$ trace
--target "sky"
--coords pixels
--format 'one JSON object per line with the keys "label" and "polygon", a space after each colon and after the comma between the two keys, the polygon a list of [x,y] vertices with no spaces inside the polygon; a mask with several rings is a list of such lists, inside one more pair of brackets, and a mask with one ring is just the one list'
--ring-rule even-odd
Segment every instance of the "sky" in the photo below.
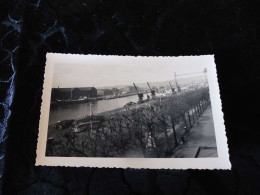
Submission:
{"label": "sky", "polygon": [[138,84],[139,83],[154,82],[170,80],[174,80],[174,71],[177,74],[187,74],[197,72],[201,72],[210,64],[214,63],[214,58],[211,56],[197,56],[175,57],[139,57],[117,56],[91,56],[84,62],[58,63],[54,65],[53,80],[52,88],[58,87],[63,88],[72,87],[94,87],[99,88],[112,86],[131,85],[133,82]]}

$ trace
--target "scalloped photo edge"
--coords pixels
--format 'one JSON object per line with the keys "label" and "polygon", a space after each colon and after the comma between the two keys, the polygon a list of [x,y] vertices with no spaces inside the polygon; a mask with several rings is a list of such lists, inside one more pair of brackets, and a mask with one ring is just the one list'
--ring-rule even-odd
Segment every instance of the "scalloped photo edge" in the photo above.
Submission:
{"label": "scalloped photo edge", "polygon": [[186,56],[161,56],[157,57],[149,56],[118,56],[47,53],[43,89],[35,166],[97,167],[102,168],[166,169],[223,169],[230,170],[231,166],[224,122],[214,55]]}

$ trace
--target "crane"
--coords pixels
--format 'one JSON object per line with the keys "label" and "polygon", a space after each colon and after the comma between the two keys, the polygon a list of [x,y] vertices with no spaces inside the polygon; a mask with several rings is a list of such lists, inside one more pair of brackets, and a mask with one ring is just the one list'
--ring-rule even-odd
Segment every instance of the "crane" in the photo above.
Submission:
{"label": "crane", "polygon": [[152,99],[155,99],[155,90],[151,88],[149,83],[147,82],[149,88],[151,93]]}
{"label": "crane", "polygon": [[143,93],[138,92],[138,88],[136,86],[134,82],[133,84],[139,99],[138,103],[142,103],[143,101]]}
{"label": "crane", "polygon": [[204,80],[204,85],[205,85],[209,84],[207,82],[207,70],[205,67],[204,70],[201,72],[196,72],[184,74],[179,74],[178,76],[175,71],[175,74],[174,72],[175,79],[174,79],[177,89],[178,87],[178,92],[182,91],[181,90],[177,82],[177,76],[179,77],[179,76],[194,75],[199,74],[203,74],[204,76],[205,82]]}
{"label": "crane", "polygon": [[176,93],[174,88],[172,87],[171,82],[169,82],[170,86],[171,89],[173,94],[175,94]]}
{"label": "crane", "polygon": [[203,72],[204,74],[205,86],[209,85],[208,84],[207,77],[207,68],[205,68]]}
{"label": "crane", "polygon": [[[175,84],[177,88],[178,93],[182,92],[181,91],[181,89],[177,81],[177,76],[175,71],[174,76],[175,80],[174,78]],[[178,74],[178,76],[179,76],[179,75]]]}
{"label": "crane", "polygon": [[179,74],[177,75],[175,72],[175,78],[176,76],[180,76],[191,75],[198,74],[207,73],[207,69],[206,68],[201,72],[196,72],[183,74]]}

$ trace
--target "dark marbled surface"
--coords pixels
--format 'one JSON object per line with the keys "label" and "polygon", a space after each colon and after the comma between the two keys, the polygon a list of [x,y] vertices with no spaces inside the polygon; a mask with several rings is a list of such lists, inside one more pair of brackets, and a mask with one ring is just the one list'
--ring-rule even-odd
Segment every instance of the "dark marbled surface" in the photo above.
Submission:
{"label": "dark marbled surface", "polygon": [[[259,184],[260,176],[260,132],[258,122],[260,117],[259,100],[260,79],[259,58],[259,22],[257,1],[235,0],[182,0],[170,1],[162,0],[138,1],[76,0],[72,1],[66,0],[16,0],[2,0],[0,4],[0,35],[1,39],[0,68],[0,155],[1,183],[3,194],[213,194],[220,190],[219,194],[260,194]],[[35,167],[36,148],[41,100],[44,69],[46,52],[93,54],[160,56],[194,55],[215,54],[225,121],[230,152],[230,159],[233,167],[231,171],[216,170],[212,171],[204,170],[152,170],[77,168],[51,167]]]}

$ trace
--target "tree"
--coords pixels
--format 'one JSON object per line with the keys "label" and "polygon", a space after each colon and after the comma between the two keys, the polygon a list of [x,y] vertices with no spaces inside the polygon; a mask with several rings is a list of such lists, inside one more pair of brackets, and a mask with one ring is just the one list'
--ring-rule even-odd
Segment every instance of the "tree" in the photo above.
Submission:
{"label": "tree", "polygon": [[[48,141],[46,150],[47,155],[60,156],[82,156],[86,157],[90,156],[99,157],[107,157],[124,156],[130,151],[134,151],[138,150],[142,151],[144,157],[169,157],[174,147],[177,147],[181,139],[186,132],[183,133],[183,126],[191,128],[195,120],[195,114],[197,119],[204,111],[209,103],[209,92],[208,88],[202,88],[195,91],[186,92],[179,95],[174,95],[160,98],[160,100],[152,101],[149,105],[143,104],[140,108],[121,111],[113,114],[108,114],[104,116],[104,120],[101,121],[92,125],[92,132],[90,126],[86,125],[85,129],[81,133],[76,133],[71,130],[64,134],[64,137],[56,140]],[[172,128],[173,138],[169,132]]]}

